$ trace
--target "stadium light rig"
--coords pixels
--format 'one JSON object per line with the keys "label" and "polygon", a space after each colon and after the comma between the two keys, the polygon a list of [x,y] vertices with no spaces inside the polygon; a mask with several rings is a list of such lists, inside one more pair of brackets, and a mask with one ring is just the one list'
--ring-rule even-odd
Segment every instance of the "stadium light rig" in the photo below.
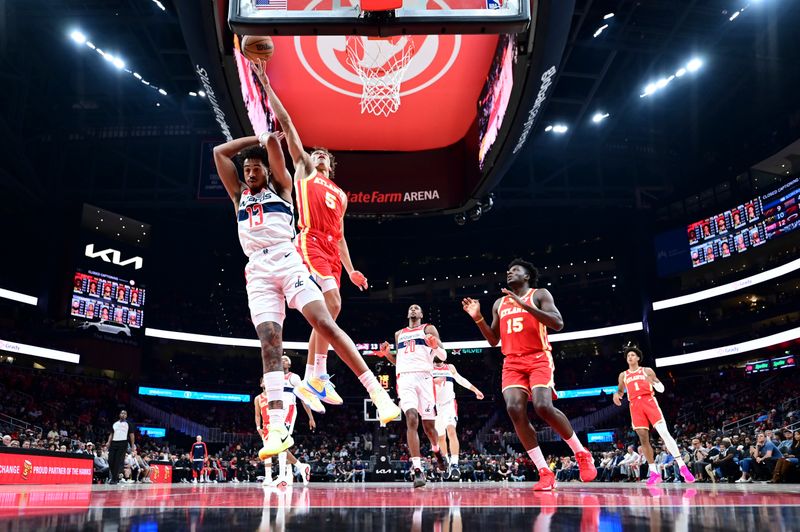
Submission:
{"label": "stadium light rig", "polygon": [[545,132],[551,132],[555,134],[565,134],[568,130],[568,126],[561,124],[552,124],[545,127]]}
{"label": "stadium light rig", "polygon": [[124,71],[132,76],[144,85],[153,89],[162,95],[166,96],[167,92],[163,89],[152,84],[141,76],[138,72],[133,71],[127,68],[125,61],[121,58],[100,48],[91,41],[88,38],[84,33],[76,29],[69,32],[69,38],[76,44],[80,46],[85,46],[94,51],[104,59],[113,65],[117,70]]}
{"label": "stadium light rig", "polygon": [[644,88],[640,98],[647,97],[664,88],[671,83],[674,79],[683,77],[688,73],[693,73],[698,71],[704,64],[701,58],[694,57],[688,61],[685,65],[680,68],[673,74],[667,77],[663,77],[654,82],[648,83]]}
{"label": "stadium light rig", "polygon": [[591,119],[593,123],[598,124],[610,116],[610,114],[608,113],[600,112],[596,112],[592,117],[592,119]]}

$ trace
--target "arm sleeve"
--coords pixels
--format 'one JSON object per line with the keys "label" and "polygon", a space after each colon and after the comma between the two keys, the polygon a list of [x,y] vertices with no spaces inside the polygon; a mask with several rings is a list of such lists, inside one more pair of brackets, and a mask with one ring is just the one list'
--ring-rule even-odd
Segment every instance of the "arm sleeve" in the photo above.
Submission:
{"label": "arm sleeve", "polygon": [[453,373],[453,377],[456,382],[463,387],[469,389],[471,389],[473,385],[464,377],[458,373],[454,372]]}

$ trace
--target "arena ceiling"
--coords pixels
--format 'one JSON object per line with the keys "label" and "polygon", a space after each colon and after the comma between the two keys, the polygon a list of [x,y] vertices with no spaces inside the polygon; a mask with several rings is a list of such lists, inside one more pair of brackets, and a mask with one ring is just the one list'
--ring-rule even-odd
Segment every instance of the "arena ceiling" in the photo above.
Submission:
{"label": "arena ceiling", "polygon": [[[799,138],[800,107],[795,96],[800,76],[800,45],[795,28],[800,20],[800,4],[786,0],[761,0],[730,21],[744,0],[615,0],[579,0],[562,66],[541,123],[521,157],[495,192],[497,208],[645,207],[733,176]],[[171,1],[163,0],[164,10],[151,0],[32,0],[0,3],[0,72],[5,86],[0,102],[0,137],[6,149],[0,169],[0,192],[4,197],[29,199],[45,188],[65,199],[89,202],[153,220],[153,211],[177,212],[211,208],[196,199],[199,141],[219,138],[219,131],[206,100],[188,94],[200,90]],[[76,28],[167,94],[162,95],[85,48],[76,47],[67,35]],[[645,85],[670,73],[693,56],[703,57],[703,67],[694,77],[674,82],[650,97],[640,98]],[[544,124],[567,124],[568,131],[560,136],[543,130]],[[598,125],[590,120],[597,111],[610,114]]]}

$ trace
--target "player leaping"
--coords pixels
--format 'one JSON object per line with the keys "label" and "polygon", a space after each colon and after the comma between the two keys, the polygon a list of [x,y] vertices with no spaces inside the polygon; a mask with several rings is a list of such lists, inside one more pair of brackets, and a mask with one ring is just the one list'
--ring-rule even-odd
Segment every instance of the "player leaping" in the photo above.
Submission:
{"label": "player leaping", "polygon": [[[447,364],[436,356],[433,361],[433,369],[431,373],[435,388],[436,410],[435,428],[438,436],[438,443],[443,455],[448,457],[449,478],[453,480],[459,480],[460,476],[459,463],[459,454],[460,446],[456,431],[457,419],[457,405],[454,387],[455,382],[472,391],[479,400],[484,399],[484,394],[458,372],[453,364]],[[449,441],[449,454],[448,451],[448,439]]]}
{"label": "player leaping", "polygon": [[[271,87],[261,63],[253,67],[268,96],[270,104],[286,137],[287,146],[294,165],[299,234],[297,240],[297,247],[314,280],[321,288],[327,308],[334,320],[338,317],[341,309],[340,281],[343,264],[352,283],[362,290],[369,288],[366,277],[353,267],[344,233],[344,217],[347,207],[347,194],[333,182],[335,161],[325,148],[317,148],[309,154],[305,151],[298,133],[287,111]],[[327,370],[327,359],[329,344],[315,329],[310,335],[306,369],[302,384],[295,388],[295,393],[317,411],[325,412],[319,400],[335,405],[342,405],[342,399],[335,390]]]}
{"label": "player leaping", "polygon": [[443,468],[445,464],[439,448],[439,440],[435,424],[436,415],[434,389],[432,375],[434,357],[445,360],[447,355],[435,326],[422,323],[423,313],[420,305],[412,304],[407,311],[408,326],[395,332],[396,355],[391,355],[388,342],[384,342],[377,354],[385,357],[396,366],[397,385],[400,407],[406,416],[407,431],[407,443],[411,457],[414,488],[424,486],[426,481],[421,462],[420,441],[418,431],[420,418],[424,430],[431,443],[432,449]]}
{"label": "player leaping", "polygon": [[504,296],[495,301],[492,310],[492,322],[490,326],[481,314],[479,301],[469,298],[463,299],[462,306],[478,326],[482,334],[492,347],[501,342],[501,350],[505,356],[502,373],[502,391],[508,413],[522,443],[538,470],[540,478],[533,490],[548,491],[555,487],[555,476],[548,467],[538,443],[536,432],[527,416],[527,401],[531,398],[536,414],[556,431],[574,452],[579,466],[581,481],[586,482],[593,481],[597,474],[591,453],[584,449],[566,416],[554,406],[552,401],[557,398],[554,386],[554,363],[547,335],[547,327],[558,331],[563,328],[563,320],[548,289],[535,289],[539,271],[531,264],[516,258],[507,269],[507,283],[510,289],[503,289]]}
{"label": "player leaping", "polygon": [[[294,443],[284,424],[285,415],[283,401],[284,374],[281,368],[282,344],[282,326],[285,315],[285,305],[299,310],[317,333],[332,344],[337,353],[358,378],[375,403],[381,420],[388,422],[396,418],[401,412],[367,366],[349,336],[338,327],[325,306],[321,292],[312,279],[293,243],[294,236],[292,195],[292,180],[286,167],[280,141],[284,135],[264,132],[260,136],[236,139],[215,147],[214,156],[217,171],[232,201],[237,217],[240,243],[249,260],[245,270],[247,292],[252,321],[260,341],[265,391],[268,402],[269,435],[258,456],[261,460],[286,450]],[[245,182],[239,180],[234,158],[239,154],[242,160]]]}
{"label": "player leaping", "polygon": [[663,383],[658,379],[652,369],[640,366],[643,356],[642,351],[635,347],[626,347],[623,351],[625,355],[629,368],[619,374],[618,383],[618,391],[613,394],[613,402],[620,407],[623,394],[627,391],[633,428],[639,437],[649,468],[649,477],[646,485],[653,485],[661,482],[661,477],[656,467],[653,449],[650,442],[650,426],[652,425],[662,438],[667,449],[674,458],[680,469],[681,474],[687,483],[692,483],[696,480],[683,460],[680,451],[676,442],[669,432],[667,425],[657,401],[654,395],[654,391],[663,392],[665,388]]}

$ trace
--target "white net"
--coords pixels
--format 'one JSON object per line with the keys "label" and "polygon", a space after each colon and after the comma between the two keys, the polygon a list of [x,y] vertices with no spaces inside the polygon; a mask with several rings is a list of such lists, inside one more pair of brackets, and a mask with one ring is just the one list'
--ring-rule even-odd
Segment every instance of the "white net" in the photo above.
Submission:
{"label": "white net", "polygon": [[400,105],[400,86],[416,49],[413,40],[405,36],[392,39],[377,39],[350,35],[347,39],[347,61],[360,78],[362,85],[361,112],[386,117],[397,111]]}

